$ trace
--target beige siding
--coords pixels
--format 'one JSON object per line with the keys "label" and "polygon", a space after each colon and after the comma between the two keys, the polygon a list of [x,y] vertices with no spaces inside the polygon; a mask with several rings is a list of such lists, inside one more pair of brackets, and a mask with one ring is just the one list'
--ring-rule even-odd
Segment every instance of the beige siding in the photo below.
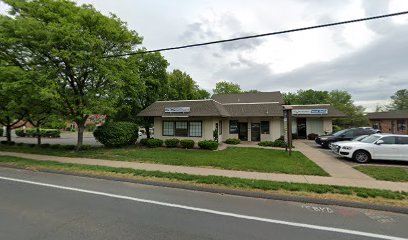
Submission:
{"label": "beige siding", "polygon": [[332,131],[332,119],[328,118],[324,118],[323,121],[323,131],[329,133],[333,132]]}
{"label": "beige siding", "polygon": [[323,119],[319,118],[306,118],[306,132],[307,134],[314,133],[321,135],[324,134],[323,125]]}

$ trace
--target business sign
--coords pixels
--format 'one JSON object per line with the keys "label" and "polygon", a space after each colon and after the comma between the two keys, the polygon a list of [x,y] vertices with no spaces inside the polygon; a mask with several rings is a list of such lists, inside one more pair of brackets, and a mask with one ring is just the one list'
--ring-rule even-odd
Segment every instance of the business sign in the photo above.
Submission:
{"label": "business sign", "polygon": [[165,109],[165,113],[186,113],[190,112],[190,107],[166,107]]}
{"label": "business sign", "polygon": [[319,115],[328,114],[328,109],[293,109],[292,112],[293,115]]}

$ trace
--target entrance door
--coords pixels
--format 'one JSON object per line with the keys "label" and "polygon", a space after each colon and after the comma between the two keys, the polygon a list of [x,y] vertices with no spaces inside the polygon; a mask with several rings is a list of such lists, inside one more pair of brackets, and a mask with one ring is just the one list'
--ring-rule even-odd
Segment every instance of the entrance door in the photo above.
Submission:
{"label": "entrance door", "polygon": [[251,141],[260,141],[260,123],[251,123]]}
{"label": "entrance door", "polygon": [[297,118],[297,132],[298,138],[306,138],[307,133],[306,132],[306,118]]}
{"label": "entrance door", "polygon": [[248,123],[242,122],[240,122],[238,126],[239,128],[239,139],[243,141],[248,141]]}

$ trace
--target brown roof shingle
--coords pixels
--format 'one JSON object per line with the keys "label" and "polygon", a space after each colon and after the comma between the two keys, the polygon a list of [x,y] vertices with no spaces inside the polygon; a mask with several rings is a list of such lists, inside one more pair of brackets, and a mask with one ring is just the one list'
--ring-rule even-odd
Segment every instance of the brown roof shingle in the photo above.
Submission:
{"label": "brown roof shingle", "polygon": [[218,102],[222,104],[227,103],[250,103],[275,102],[283,104],[283,99],[282,94],[278,91],[274,92],[263,92],[251,93],[229,94],[214,94],[211,98]]}
{"label": "brown roof shingle", "polygon": [[235,117],[256,117],[277,116],[283,116],[283,109],[281,104],[277,103],[267,103],[261,104],[224,104],[225,109],[229,112],[230,116]]}
{"label": "brown roof shingle", "polygon": [[368,113],[367,116],[370,119],[408,119],[408,111],[400,110],[401,111],[396,111],[378,112]]}

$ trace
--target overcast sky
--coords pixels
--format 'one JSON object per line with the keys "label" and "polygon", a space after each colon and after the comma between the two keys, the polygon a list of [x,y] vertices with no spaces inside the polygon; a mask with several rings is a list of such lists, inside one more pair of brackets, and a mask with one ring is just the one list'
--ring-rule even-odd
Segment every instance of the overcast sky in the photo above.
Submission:
{"label": "overcast sky", "polygon": [[[244,90],[255,89],[262,91],[295,91],[299,89],[331,90],[336,89],[350,91],[356,103],[373,110],[377,104],[384,104],[397,89],[408,88],[408,15],[392,18],[301,32],[209,46],[166,52],[162,53],[170,63],[170,69],[176,68],[188,72],[201,87],[211,91],[217,82],[223,80],[239,83]],[[408,0],[245,0],[112,0],[108,1],[92,0],[78,0],[79,3],[89,3],[105,14],[112,12],[128,23],[129,27],[144,37],[143,45],[148,49],[152,49],[175,46],[288,29],[408,10]]]}

